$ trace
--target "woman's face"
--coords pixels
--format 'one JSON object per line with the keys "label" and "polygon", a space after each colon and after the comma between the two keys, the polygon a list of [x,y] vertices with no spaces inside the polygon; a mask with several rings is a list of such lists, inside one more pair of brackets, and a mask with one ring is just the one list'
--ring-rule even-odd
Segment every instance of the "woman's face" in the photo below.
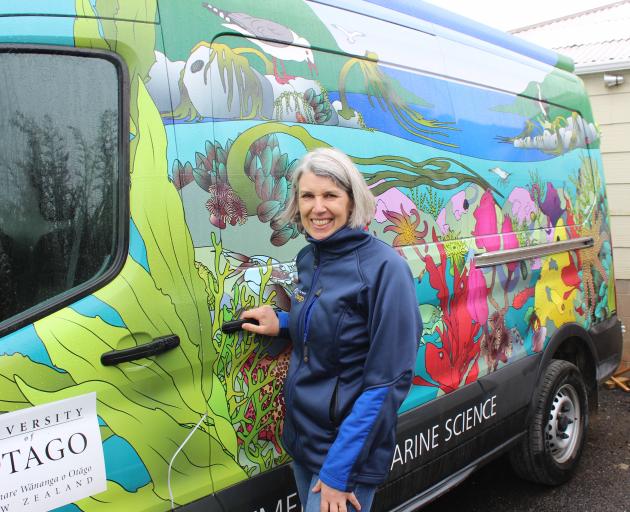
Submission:
{"label": "woman's face", "polygon": [[352,201],[347,192],[341,188],[330,178],[318,176],[311,172],[304,172],[298,183],[298,203],[301,222],[308,234],[313,238],[318,240],[326,238],[339,229],[347,224],[352,206]]}

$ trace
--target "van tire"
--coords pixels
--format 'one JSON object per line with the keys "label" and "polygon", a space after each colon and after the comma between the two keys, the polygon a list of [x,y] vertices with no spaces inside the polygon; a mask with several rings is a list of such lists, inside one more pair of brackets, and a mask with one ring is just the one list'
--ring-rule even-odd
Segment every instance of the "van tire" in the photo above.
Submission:
{"label": "van tire", "polygon": [[559,485],[570,479],[578,464],[584,446],[588,423],[588,403],[586,387],[581,372],[574,364],[563,360],[552,360],[546,368],[536,392],[533,414],[524,438],[510,453],[510,462],[517,475],[526,480],[549,485]]}

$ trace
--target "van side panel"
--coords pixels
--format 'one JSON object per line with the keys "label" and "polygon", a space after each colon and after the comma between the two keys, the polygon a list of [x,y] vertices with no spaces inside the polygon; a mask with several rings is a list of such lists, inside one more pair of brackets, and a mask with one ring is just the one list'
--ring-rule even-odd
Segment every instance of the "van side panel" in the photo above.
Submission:
{"label": "van side panel", "polygon": [[[83,511],[104,502],[140,510],[168,510],[172,504],[231,510],[290,510],[296,503],[295,490],[268,483],[273,475],[288,475],[289,458],[280,442],[284,412],[283,384],[291,348],[242,332],[223,334],[221,324],[239,316],[241,309],[268,304],[287,310],[294,283],[296,253],[306,242],[295,225],[279,218],[291,192],[291,177],[300,156],[314,147],[335,146],[351,155],[377,199],[377,212],[368,230],[395,248],[412,269],[423,326],[411,391],[400,411],[399,441],[378,506],[393,507],[520,435],[548,341],[569,323],[591,332],[614,320],[616,309],[608,213],[597,132],[585,92],[579,79],[551,65],[422,19],[412,29],[408,16],[388,10],[389,22],[317,2],[228,0],[206,3],[147,0],[105,3],[76,0],[74,12],[62,11],[63,30],[43,15],[36,20],[37,34],[9,33],[7,18],[0,17],[0,41],[97,48],[121,56],[129,70],[129,218],[125,219],[128,247],[125,262],[114,279],[45,314],[16,331],[8,317],[0,342],[0,412],[37,404],[21,383],[42,382],[44,402],[96,390],[109,490],[72,505]],[[167,334],[179,336],[180,345],[167,353],[108,368],[100,363],[102,352],[142,345]],[[563,244],[582,239],[589,243],[568,251]],[[516,257],[485,265],[482,258]]]}
{"label": "van side panel", "polygon": [[[3,336],[0,341],[0,411],[6,412],[96,391],[98,419],[106,467],[107,491],[70,506],[74,510],[90,510],[108,503],[124,508],[143,510],[167,510],[172,503],[183,504],[213,493],[210,451],[215,446],[215,462],[226,468],[237,463],[222,448],[236,444],[234,430],[229,431],[234,442],[220,430],[220,413],[208,410],[207,399],[212,393],[212,381],[203,377],[202,368],[217,357],[203,339],[211,329],[206,294],[191,256],[193,250],[185,224],[179,196],[168,177],[166,154],[167,141],[162,120],[143,83],[153,61],[156,37],[160,38],[159,25],[134,21],[134,17],[156,19],[157,4],[129,2],[117,9],[117,16],[109,15],[105,6],[100,4],[102,20],[97,19],[90,2],[77,2],[76,18],[28,17],[28,24],[21,18],[2,17],[3,27],[13,24],[5,42],[13,43],[19,33],[19,42],[37,46],[27,50],[37,55],[38,48],[54,52],[56,59],[64,59],[73,46],[99,52],[79,54],[81,58],[98,60],[108,54],[124,59],[119,78],[121,91],[119,116],[126,115],[121,131],[84,133],[84,173],[66,181],[84,181],[105,162],[100,158],[114,144],[114,157],[127,159],[120,167],[126,174],[124,189],[118,191],[124,217],[117,233],[124,264],[116,266],[117,276],[72,296],[69,306],[62,292],[57,306],[42,317],[16,331],[11,319],[3,317]],[[176,335],[180,341],[177,348],[156,358],[144,358],[115,366],[103,366],[100,356],[110,351],[145,345],[163,337]],[[82,140],[56,138],[56,151],[72,153]],[[50,467],[51,477],[74,468],[67,458]],[[64,117],[50,121],[34,117],[34,124],[64,124]],[[22,55],[23,47],[11,46],[10,55]],[[82,91],[84,96],[74,99],[81,106],[89,92]],[[17,154],[10,154],[7,161],[22,158]],[[46,80],[43,85],[50,88],[54,81]],[[98,181],[92,187],[103,193]],[[33,33],[26,32],[24,27],[33,27]],[[49,146],[43,146],[44,160]],[[3,233],[7,217],[2,217]],[[118,94],[118,82],[112,93]],[[66,172],[75,171],[69,164]],[[36,481],[33,488],[41,492]],[[43,491],[38,499],[45,500]]]}

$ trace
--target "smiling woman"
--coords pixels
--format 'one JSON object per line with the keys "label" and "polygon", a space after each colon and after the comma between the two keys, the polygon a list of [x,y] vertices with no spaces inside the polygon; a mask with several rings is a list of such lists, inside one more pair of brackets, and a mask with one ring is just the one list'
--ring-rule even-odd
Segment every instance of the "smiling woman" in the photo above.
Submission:
{"label": "smiling woman", "polygon": [[347,224],[350,228],[363,228],[371,222],[375,209],[375,200],[361,175],[349,157],[339,150],[332,148],[318,148],[306,154],[300,161],[293,175],[291,193],[283,216],[285,221],[296,223],[299,229],[316,239],[323,239]]}
{"label": "smiling woman", "polygon": [[365,228],[375,215],[375,200],[361,175],[348,156],[333,148],[319,148],[308,153],[300,160],[294,173],[285,219],[296,223],[310,244],[297,255],[298,281],[291,302],[290,312],[276,314],[269,305],[243,312],[242,318],[256,320],[258,324],[244,323],[243,329],[263,335],[291,337],[293,348],[285,389],[286,413],[282,436],[284,447],[294,460],[294,473],[301,502],[306,512],[358,510],[369,511],[377,487],[387,476],[394,451],[397,411],[408,391],[415,360],[416,343],[422,330],[409,266],[392,248],[374,238]]}
{"label": "smiling woman", "polygon": [[300,220],[305,230],[315,239],[322,239],[333,233],[346,224],[352,209],[352,200],[346,191],[340,187],[330,178],[318,176],[311,172],[307,172],[301,178],[298,185],[298,201]]}

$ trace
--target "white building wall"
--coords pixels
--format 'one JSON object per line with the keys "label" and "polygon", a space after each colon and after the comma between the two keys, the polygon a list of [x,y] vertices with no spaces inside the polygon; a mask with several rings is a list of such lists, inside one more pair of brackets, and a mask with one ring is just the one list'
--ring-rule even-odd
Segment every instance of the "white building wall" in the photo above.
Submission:
{"label": "white building wall", "polygon": [[602,132],[601,149],[607,186],[611,223],[616,279],[630,280],[630,70],[609,73],[625,77],[622,85],[609,88],[604,85],[603,73],[599,73],[582,76],[591,100],[594,116]]}
{"label": "white building wall", "polygon": [[630,154],[630,70],[612,71],[607,73],[624,76],[624,84],[609,88],[604,85],[603,73],[581,75],[590,97],[594,116],[602,131],[601,148],[611,219],[611,228],[613,244],[614,266],[616,282],[618,315],[625,326],[623,363],[630,365]]}

